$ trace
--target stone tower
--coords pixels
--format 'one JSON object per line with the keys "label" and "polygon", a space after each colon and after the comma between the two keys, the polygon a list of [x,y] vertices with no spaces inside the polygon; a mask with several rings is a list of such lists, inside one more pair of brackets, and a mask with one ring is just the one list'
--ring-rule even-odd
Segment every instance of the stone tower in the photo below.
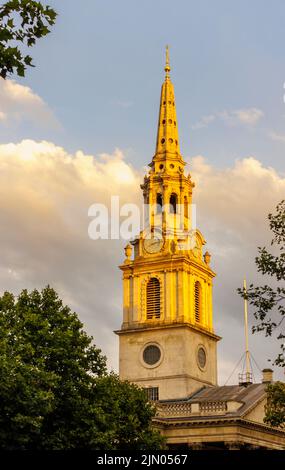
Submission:
{"label": "stone tower", "polygon": [[158,400],[184,398],[203,385],[217,385],[217,368],[216,343],[220,338],[213,332],[212,307],[212,280],[215,275],[210,266],[210,253],[203,254],[204,237],[195,226],[192,208],[192,191],[194,187],[191,176],[184,173],[185,163],[180,152],[174,88],[170,78],[168,47],[166,51],[165,79],[162,85],[160,103],[156,147],[155,153],[149,165],[150,169],[141,186],[147,213],[147,226],[125,249],[126,259],[120,268],[123,273],[123,322],[120,330],[115,332],[119,335],[119,371],[121,379],[127,379],[147,389],[150,399]]}

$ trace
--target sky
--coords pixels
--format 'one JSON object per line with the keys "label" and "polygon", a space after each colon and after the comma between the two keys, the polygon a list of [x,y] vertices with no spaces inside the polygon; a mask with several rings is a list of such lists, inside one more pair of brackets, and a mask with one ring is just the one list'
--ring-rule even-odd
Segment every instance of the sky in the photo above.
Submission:
{"label": "sky", "polygon": [[[217,274],[214,284],[214,320],[216,332],[223,338],[219,346],[219,381],[224,384],[244,351],[243,304],[236,292],[246,274],[248,282],[261,283],[254,264],[257,247],[269,243],[270,239],[266,216],[285,195],[284,151],[285,147],[285,87],[284,35],[285,3],[277,0],[269,5],[266,1],[167,1],[85,0],[79,4],[73,0],[49,0],[59,15],[51,34],[40,41],[31,52],[36,68],[28,70],[25,79],[13,78],[0,82],[0,252],[0,291],[7,289],[16,293],[25,287],[30,289],[51,284],[71,307],[77,311],[87,330],[108,357],[109,367],[118,370],[118,341],[112,331],[119,328],[122,318],[121,274],[117,267],[123,260],[123,241],[93,241],[88,238],[88,207],[95,202],[109,202],[111,195],[118,194],[123,202],[139,202],[141,197],[139,185],[154,152],[161,83],[164,76],[164,47],[170,45],[171,78],[175,86],[177,113],[181,150],[196,186],[193,199],[197,206],[198,224],[208,243],[206,248],[212,253],[212,266]],[[276,344],[260,335],[250,335],[250,348],[260,368],[268,366],[267,359],[277,351]],[[276,370],[275,377],[284,376]]]}

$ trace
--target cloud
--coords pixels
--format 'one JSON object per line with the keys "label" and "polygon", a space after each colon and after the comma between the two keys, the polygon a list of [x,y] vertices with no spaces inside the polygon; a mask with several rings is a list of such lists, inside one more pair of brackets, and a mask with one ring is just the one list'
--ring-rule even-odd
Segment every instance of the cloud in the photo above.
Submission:
{"label": "cloud", "polygon": [[[218,277],[214,281],[214,306],[216,331],[224,338],[219,347],[221,358],[233,364],[237,362],[244,350],[243,315],[243,302],[236,292],[237,287],[241,287],[245,275],[249,283],[272,283],[272,279],[263,279],[257,272],[254,260],[257,255],[257,246],[270,246],[271,235],[267,218],[268,213],[274,211],[276,204],[284,198],[285,190],[285,178],[272,168],[263,166],[257,158],[249,157],[236,160],[234,166],[222,169],[218,169],[213,166],[202,156],[197,156],[189,160],[192,176],[196,184],[194,191],[194,201],[197,205],[198,226],[202,231],[207,241],[207,248],[213,256],[211,264]],[[267,340],[261,335],[252,335],[250,339],[250,349],[261,368],[266,367],[268,358],[274,357],[278,350],[277,342]],[[224,366],[222,373],[222,383],[228,377]],[[249,309],[251,322],[253,311]],[[236,373],[233,378],[237,378]]]}
{"label": "cloud", "polygon": [[239,123],[250,126],[255,125],[264,115],[263,111],[259,109],[255,108],[250,108],[246,109],[241,109],[230,112],[224,111],[226,112],[221,113],[221,118],[228,122],[232,125]]}
{"label": "cloud", "polygon": [[[115,150],[113,154],[87,155],[80,151],[72,154],[50,142],[36,142],[32,140],[25,140],[19,143],[0,144],[0,214],[1,218],[0,241],[1,250],[0,279],[1,292],[5,289],[18,292],[23,288],[40,288],[49,283],[57,290],[67,304],[77,311],[87,330],[109,358],[109,366],[118,367],[118,345],[113,330],[119,329],[122,319],[122,295],[121,274],[117,267],[124,259],[124,242],[115,240],[90,240],[88,236],[88,209],[95,201],[109,205],[111,196],[118,195],[121,202],[141,203],[142,195],[139,187],[144,175],[129,164],[120,150]],[[189,160],[192,175],[195,182],[194,201],[197,205],[198,225],[208,241],[207,247],[212,255],[212,267],[218,273],[214,283],[215,325],[217,333],[224,337],[220,345],[221,369],[220,373],[221,383],[225,381],[243,352],[243,307],[241,299],[236,295],[236,288],[241,284],[244,273],[248,274],[248,281],[256,281],[254,261],[257,245],[268,242],[269,235],[265,217],[285,194],[285,180],[274,169],[265,167],[254,157],[237,160],[234,166],[218,170],[210,164],[201,155]],[[256,335],[250,339],[250,348],[255,352],[262,368],[274,350],[273,343]]]}
{"label": "cloud", "polygon": [[91,241],[88,236],[88,226],[90,222],[87,209],[95,202],[104,203],[109,206],[111,195],[118,195],[122,203],[130,201],[139,202],[139,185],[141,178],[133,168],[125,162],[122,152],[116,149],[112,155],[105,154],[95,157],[79,151],[72,155],[50,142],[36,142],[32,140],[25,140],[17,144],[11,143],[0,146],[0,213],[1,219],[0,242],[1,249],[0,280],[1,292],[5,289],[17,292],[25,286],[30,289],[36,287],[40,288],[49,283],[57,289],[65,302],[78,312],[89,333],[95,336],[96,341],[110,358],[110,366],[117,366],[116,339],[112,331],[121,324],[121,276],[117,267],[124,258],[123,253],[124,241]]}
{"label": "cloud", "polygon": [[243,109],[234,110],[230,111],[226,110],[202,117],[192,128],[194,130],[203,128],[208,126],[208,125],[216,120],[220,120],[229,126],[234,127],[232,126],[243,125],[249,127],[256,125],[257,123],[264,115],[263,111],[259,109],[255,108],[245,108]]}
{"label": "cloud", "polygon": [[[261,162],[254,157],[249,157],[237,160],[232,168],[218,169],[209,164],[203,156],[197,156],[192,159],[190,164],[194,180],[196,181],[195,198],[196,196],[199,206],[199,212],[201,215],[206,214],[212,221],[217,218],[216,212],[218,208],[219,213],[218,218],[219,224],[233,231],[243,239],[245,228],[251,229],[247,231],[246,243],[248,243],[249,238],[256,242],[256,223],[261,221],[276,204],[281,200],[285,193],[285,180],[277,171],[270,167],[263,166]],[[266,190],[266,196],[260,205],[260,195],[265,193]],[[203,190],[206,186],[207,191]]]}
{"label": "cloud", "polygon": [[59,127],[59,123],[53,113],[43,99],[35,93],[33,91],[30,87],[22,85],[12,80],[8,80],[0,79],[0,121],[10,121],[17,122],[28,121],[40,126],[44,126]]}
{"label": "cloud", "polygon": [[192,126],[193,131],[194,130],[199,129],[206,127],[212,122],[216,119],[216,115],[212,114],[211,115],[207,115],[201,118],[202,119]]}
{"label": "cloud", "polygon": [[273,141],[277,141],[285,143],[285,134],[280,134],[273,131],[270,131],[268,135]]}

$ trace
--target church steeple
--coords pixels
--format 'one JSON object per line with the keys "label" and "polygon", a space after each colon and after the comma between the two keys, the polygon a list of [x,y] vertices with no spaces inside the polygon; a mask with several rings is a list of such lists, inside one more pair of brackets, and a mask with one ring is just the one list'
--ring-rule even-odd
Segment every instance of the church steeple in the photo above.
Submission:
{"label": "church steeple", "polygon": [[213,333],[212,310],[212,280],[215,275],[210,266],[210,257],[208,252],[203,255],[204,238],[200,231],[195,229],[195,221],[191,210],[193,183],[190,175],[184,175],[185,163],[180,153],[179,146],[174,91],[170,76],[169,52],[167,47],[166,52],[165,77],[161,92],[156,150],[148,172],[141,187],[144,197],[146,218],[144,227],[137,236],[125,249],[126,258],[120,268],[123,273],[123,321],[121,330],[116,331],[120,338],[120,377],[147,388],[154,400],[184,398],[203,386],[217,384],[216,343],[219,338]]}
{"label": "church steeple", "polygon": [[160,103],[158,125],[155,154],[151,166],[157,161],[162,161],[164,162],[173,160],[178,161],[182,164],[184,164],[180,151],[176,111],[174,87],[170,77],[169,49],[166,45],[166,61],[164,71],[165,69],[165,79],[162,85]]}

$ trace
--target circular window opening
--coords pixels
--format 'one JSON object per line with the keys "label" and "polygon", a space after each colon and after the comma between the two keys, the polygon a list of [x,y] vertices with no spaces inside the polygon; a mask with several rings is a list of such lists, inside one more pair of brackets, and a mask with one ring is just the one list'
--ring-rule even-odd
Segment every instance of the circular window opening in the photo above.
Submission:
{"label": "circular window opening", "polygon": [[171,138],[169,138],[169,143],[173,144],[171,143],[173,143],[173,139]]}
{"label": "circular window opening", "polygon": [[149,345],[144,349],[143,354],[143,359],[145,363],[149,365],[153,365],[157,363],[160,360],[161,356],[161,352],[159,347],[155,345]]}
{"label": "circular window opening", "polygon": [[162,124],[165,125],[166,121],[164,120],[166,119],[162,120]]}
{"label": "circular window opening", "polygon": [[161,144],[164,144],[165,143],[165,139],[163,139],[165,138],[161,139]]}
{"label": "circular window opening", "polygon": [[170,168],[173,169],[174,169],[174,165],[172,164],[170,164]]}
{"label": "circular window opening", "polygon": [[165,167],[163,166],[165,165],[161,164],[159,165],[159,169],[163,170],[162,169]]}
{"label": "circular window opening", "polygon": [[204,369],[206,365],[206,353],[204,349],[205,348],[200,347],[198,351],[198,363],[201,368]]}
{"label": "circular window opening", "polygon": [[165,102],[164,100],[163,105],[166,105],[166,101]]}
{"label": "circular window opening", "polygon": [[174,121],[174,126],[176,126],[176,121]]}
{"label": "circular window opening", "polygon": [[168,122],[170,124],[172,124],[172,119],[169,119]]}
{"label": "circular window opening", "polygon": [[175,141],[176,145],[178,145],[178,141],[176,139]]}

